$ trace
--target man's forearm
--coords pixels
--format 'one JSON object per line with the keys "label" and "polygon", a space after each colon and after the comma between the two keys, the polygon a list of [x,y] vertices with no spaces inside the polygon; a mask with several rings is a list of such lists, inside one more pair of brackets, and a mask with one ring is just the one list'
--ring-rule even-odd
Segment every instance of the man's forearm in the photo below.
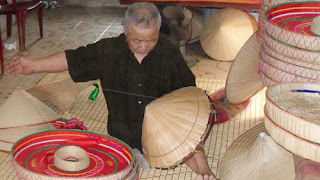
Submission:
{"label": "man's forearm", "polygon": [[36,59],[34,61],[32,64],[32,73],[36,73],[49,72],[53,73],[54,72],[59,72],[68,70],[68,66],[65,52],[63,50],[62,52],[58,52],[48,56]]}

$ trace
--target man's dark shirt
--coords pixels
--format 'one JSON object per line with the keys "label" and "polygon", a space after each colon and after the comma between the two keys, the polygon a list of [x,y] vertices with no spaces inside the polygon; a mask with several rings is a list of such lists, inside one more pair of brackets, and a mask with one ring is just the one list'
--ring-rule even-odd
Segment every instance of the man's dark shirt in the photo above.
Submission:
{"label": "man's dark shirt", "polygon": [[141,141],[142,131],[142,125],[145,107],[149,103],[153,100],[176,89],[188,86],[195,86],[195,80],[194,76],[186,64],[179,50],[160,38],[156,46],[143,60],[140,65],[134,55],[130,50],[123,33],[119,37],[104,39],[94,44],[88,45],[85,47],[81,47],[75,50],[67,50],[66,55],[68,62],[69,72],[74,81],[77,82],[100,79],[103,91],[108,107],[109,114],[108,119],[108,130],[109,134],[120,139],[128,144],[133,148],[142,149]]}

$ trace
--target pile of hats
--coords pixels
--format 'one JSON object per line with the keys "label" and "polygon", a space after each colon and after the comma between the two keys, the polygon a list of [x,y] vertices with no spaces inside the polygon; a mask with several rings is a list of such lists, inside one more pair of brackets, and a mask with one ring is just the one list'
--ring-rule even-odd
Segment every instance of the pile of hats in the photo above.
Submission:
{"label": "pile of hats", "polygon": [[[262,22],[259,32],[261,43],[261,51],[259,59],[259,70],[262,81],[267,86],[271,86],[281,82],[318,82],[320,79],[319,64],[320,66],[320,39],[318,29],[318,21],[316,17],[320,15],[320,1],[307,1],[309,2],[300,1],[298,2],[288,2],[272,6],[266,10],[263,17],[260,15]],[[275,3],[273,2],[263,1],[261,7],[266,7]],[[265,3],[268,5],[263,5]]]}
{"label": "pile of hats", "polygon": [[[320,39],[318,29],[320,10],[320,1],[306,1],[284,0],[262,0],[259,12],[259,31],[251,37],[240,51],[231,67],[228,77],[226,87],[228,100],[236,103],[240,103],[254,95],[263,85],[267,86],[265,112],[265,122],[255,126],[236,139],[227,150],[219,165],[219,179],[271,179],[295,179],[295,169],[293,161],[294,154],[316,162],[320,162],[320,137],[319,132],[320,103],[318,103],[320,84],[316,83],[320,78],[319,73],[320,61]],[[258,82],[259,76],[263,84]]]}

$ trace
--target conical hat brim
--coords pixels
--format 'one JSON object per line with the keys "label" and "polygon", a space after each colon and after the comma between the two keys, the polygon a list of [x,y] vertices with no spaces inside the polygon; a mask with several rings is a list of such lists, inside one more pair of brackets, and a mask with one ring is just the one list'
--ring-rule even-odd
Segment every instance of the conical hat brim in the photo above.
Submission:
{"label": "conical hat brim", "polygon": [[243,11],[238,9],[234,9],[226,8],[215,13],[210,16],[206,21],[203,26],[202,31],[200,38],[201,45],[206,54],[207,54],[212,58],[216,60],[225,61],[230,61],[234,60],[236,56],[244,44],[257,29],[258,25],[255,19],[249,14]]}
{"label": "conical hat brim", "polygon": [[261,132],[266,132],[265,128],[264,123],[260,123],[252,128],[245,132],[234,141],[227,150],[224,155],[219,165],[218,173],[220,179],[229,180],[249,179],[262,180],[269,180],[270,178],[276,180],[295,180],[295,171],[294,164],[293,155],[274,142],[271,137],[267,134],[263,136],[260,135]]}
{"label": "conical hat brim", "polygon": [[9,97],[9,98],[0,105],[0,129],[3,128],[16,127],[42,123],[52,121],[60,118],[58,114],[51,109],[36,98],[31,95],[24,90],[18,87]]}
{"label": "conical hat brim", "polygon": [[187,156],[195,150],[201,141],[202,136],[204,135],[208,125],[208,121],[210,113],[210,105],[208,97],[200,88],[192,87],[186,87],[174,91],[155,100],[146,107],[142,131],[143,131],[142,140],[143,147],[147,161],[154,167],[170,167],[180,162]]}
{"label": "conical hat brim", "polygon": [[263,89],[264,86],[260,78],[258,71],[258,61],[260,48],[258,42],[256,32],[249,39],[242,48],[238,54],[230,69],[227,79],[226,84],[226,96],[229,102],[236,104],[242,103],[254,95],[258,92]]}

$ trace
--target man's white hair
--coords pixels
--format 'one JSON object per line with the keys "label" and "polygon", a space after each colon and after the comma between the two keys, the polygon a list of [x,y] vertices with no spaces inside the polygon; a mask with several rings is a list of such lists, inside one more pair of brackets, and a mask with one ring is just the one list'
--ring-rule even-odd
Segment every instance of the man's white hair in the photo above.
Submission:
{"label": "man's white hair", "polygon": [[146,2],[137,2],[133,4],[126,10],[125,14],[124,25],[125,29],[124,29],[126,33],[130,33],[129,28],[130,24],[132,23],[136,26],[140,28],[150,28],[156,22],[158,26],[158,30],[160,30],[161,24],[161,16],[158,9],[157,8],[154,4]]}

